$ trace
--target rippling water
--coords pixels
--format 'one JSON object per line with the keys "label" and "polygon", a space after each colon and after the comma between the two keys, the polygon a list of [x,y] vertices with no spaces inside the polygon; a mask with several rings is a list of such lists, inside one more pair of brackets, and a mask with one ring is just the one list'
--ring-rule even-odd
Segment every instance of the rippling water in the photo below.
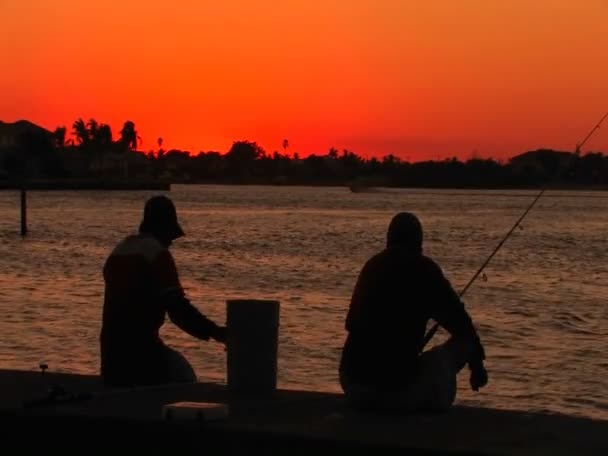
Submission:
{"label": "rippling water", "polygon": [[[343,322],[357,274],[364,261],[383,246],[386,227],[394,212],[406,210],[418,212],[426,231],[425,250],[439,262],[457,290],[463,287],[535,197],[533,192],[387,190],[383,192],[354,194],[343,188],[209,186],[177,186],[169,193],[176,203],[186,234],[172,249],[189,296],[202,311],[219,322],[225,321],[225,300],[232,298],[269,298],[281,300],[279,383],[280,387],[337,391],[337,365],[344,336]],[[485,270],[487,280],[478,279],[464,298],[486,344],[491,383],[480,393],[469,392],[467,374],[461,373],[458,402],[501,408],[551,411],[608,419],[608,239],[608,193],[550,192],[541,198],[523,222],[523,230],[516,230]],[[137,227],[147,192],[30,192],[27,199],[30,232],[25,240],[18,237],[19,219],[18,193],[0,191],[0,334],[0,368],[36,369],[40,360],[49,363],[51,370],[86,373],[98,372],[98,341],[103,289],[101,267],[113,244]],[[167,342],[185,352],[202,380],[225,380],[225,353],[217,343],[200,343],[168,324],[162,329]]]}

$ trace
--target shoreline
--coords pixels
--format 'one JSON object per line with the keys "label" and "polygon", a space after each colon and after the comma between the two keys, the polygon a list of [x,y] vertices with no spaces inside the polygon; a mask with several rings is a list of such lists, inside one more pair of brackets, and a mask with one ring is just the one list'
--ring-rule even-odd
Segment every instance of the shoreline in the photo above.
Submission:
{"label": "shoreline", "polygon": [[171,183],[167,181],[148,179],[139,179],[125,180],[121,179],[85,178],[80,179],[33,179],[25,182],[13,181],[0,181],[0,190],[46,190],[50,191],[57,190],[154,190],[171,191]]}
{"label": "shoreline", "polygon": [[344,187],[354,194],[383,193],[405,190],[417,190],[428,191],[432,190],[451,191],[523,191],[538,192],[542,189],[547,191],[590,192],[608,192],[608,185],[595,185],[553,184],[542,187],[534,185],[488,186],[468,185],[454,186],[428,185],[396,186],[367,186],[353,188],[352,183],[331,181],[317,182],[294,182],[246,181],[242,182],[223,180],[189,181],[174,181],[154,179],[134,179],[130,180],[114,179],[80,178],[76,179],[42,179],[30,180],[24,184],[18,181],[0,181],[0,190],[40,190],[44,191],[63,190],[77,191],[100,190],[148,190],[171,191],[173,185],[188,186],[250,186],[279,187],[308,187],[312,188],[325,187]]}
{"label": "shoreline", "polygon": [[171,181],[171,185],[222,185],[284,187],[344,187],[348,189],[353,193],[369,193],[381,190],[401,190],[410,189],[433,190],[486,190],[497,191],[502,190],[539,191],[544,188],[547,191],[608,191],[608,185],[600,184],[596,185],[582,184],[578,185],[574,184],[548,184],[544,186],[528,184],[487,186],[481,185],[447,185],[419,184],[407,186],[389,185],[375,185],[361,186],[352,191],[353,183],[348,181],[289,182],[255,181],[245,181],[241,182],[226,180],[184,181],[177,181]]}

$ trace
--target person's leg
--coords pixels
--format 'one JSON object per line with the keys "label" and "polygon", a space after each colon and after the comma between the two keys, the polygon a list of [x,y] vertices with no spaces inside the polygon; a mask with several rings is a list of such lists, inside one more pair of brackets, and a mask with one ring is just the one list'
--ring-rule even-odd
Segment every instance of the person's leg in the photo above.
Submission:
{"label": "person's leg", "polygon": [[340,371],[340,383],[349,403],[359,409],[366,410],[375,410],[408,413],[425,412],[442,412],[448,410],[452,405],[456,397],[457,387],[457,374],[466,364],[472,349],[471,345],[456,339],[452,338],[442,344],[434,347],[421,355],[418,371],[413,380],[398,391],[380,391],[350,381],[344,373]]}
{"label": "person's leg", "polygon": [[472,350],[472,345],[468,343],[451,337],[449,340],[423,353],[420,358],[420,367],[419,374],[413,384],[409,395],[418,399],[414,401],[419,409],[427,411],[445,411],[449,409],[455,400],[457,391],[457,374],[466,364]]}
{"label": "person's leg", "polygon": [[432,348],[429,352],[439,352],[441,355],[449,365],[451,370],[457,373],[464,368],[470,358],[473,351],[473,345],[472,343],[451,337],[444,343]]}
{"label": "person's leg", "polygon": [[181,353],[163,344],[156,344],[152,346],[146,346],[137,350],[131,350],[124,348],[120,351],[116,351],[105,357],[102,363],[101,374],[105,386],[112,387],[134,387],[165,384],[170,383],[179,383],[196,382],[197,378],[192,366]]}
{"label": "person's leg", "polygon": [[378,405],[378,396],[377,392],[370,388],[352,381],[342,370],[339,371],[339,378],[340,384],[348,403],[353,407],[359,410],[369,410]]}
{"label": "person's leg", "polygon": [[416,381],[399,390],[400,389],[383,390],[354,382],[346,375],[340,371],[340,383],[346,399],[350,406],[360,411],[398,414],[416,412],[424,409],[424,401],[428,394],[424,391],[429,387]]}
{"label": "person's leg", "polygon": [[187,359],[179,352],[169,347],[165,346],[163,350],[163,355],[166,374],[166,383],[180,383],[197,382],[197,377],[195,371]]}

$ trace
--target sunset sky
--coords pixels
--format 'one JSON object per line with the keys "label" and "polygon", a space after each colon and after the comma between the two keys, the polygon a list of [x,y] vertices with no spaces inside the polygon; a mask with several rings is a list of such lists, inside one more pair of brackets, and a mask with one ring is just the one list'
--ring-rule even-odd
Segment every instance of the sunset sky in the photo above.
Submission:
{"label": "sunset sky", "polygon": [[[111,124],[116,136],[125,120],[133,120],[143,140],[142,150],[154,149],[160,135],[166,148],[227,152],[234,140],[255,140],[269,152],[281,150],[283,138],[289,139],[289,152],[325,154],[330,147],[347,148],[363,156],[394,154],[409,160],[482,157],[506,158],[539,147],[573,150],[608,110],[608,0],[280,0],[126,0],[89,2],[78,0],[0,0],[0,120],[9,122],[24,118],[50,129],[62,124],[69,128],[78,117]],[[608,151],[608,119],[582,149]]]}

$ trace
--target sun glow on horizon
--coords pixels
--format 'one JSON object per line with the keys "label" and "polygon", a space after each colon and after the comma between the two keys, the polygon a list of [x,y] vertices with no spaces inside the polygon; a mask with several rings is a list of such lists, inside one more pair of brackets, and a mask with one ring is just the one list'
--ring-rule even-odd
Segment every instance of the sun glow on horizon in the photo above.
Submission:
{"label": "sun glow on horizon", "polygon": [[[408,160],[483,157],[504,158],[542,147],[572,151],[608,109],[608,37],[605,32],[608,2],[556,0],[485,2],[480,0],[413,2],[397,0],[260,1],[226,0],[222,2],[182,0],[157,5],[141,0],[126,0],[118,4],[81,2],[76,0],[8,0],[0,6],[0,58],[7,63],[0,74],[0,121],[27,119],[51,130],[62,124],[71,132],[72,123],[80,117],[110,124],[116,137],[125,120],[133,120],[143,140],[141,150],[157,150],[157,137],[163,137],[165,149],[226,152],[235,140],[253,140],[269,152],[283,152],[282,139],[289,138],[289,154],[325,154],[331,147],[350,150],[364,157],[393,154]],[[600,128],[583,148],[608,152],[608,134]]]}

